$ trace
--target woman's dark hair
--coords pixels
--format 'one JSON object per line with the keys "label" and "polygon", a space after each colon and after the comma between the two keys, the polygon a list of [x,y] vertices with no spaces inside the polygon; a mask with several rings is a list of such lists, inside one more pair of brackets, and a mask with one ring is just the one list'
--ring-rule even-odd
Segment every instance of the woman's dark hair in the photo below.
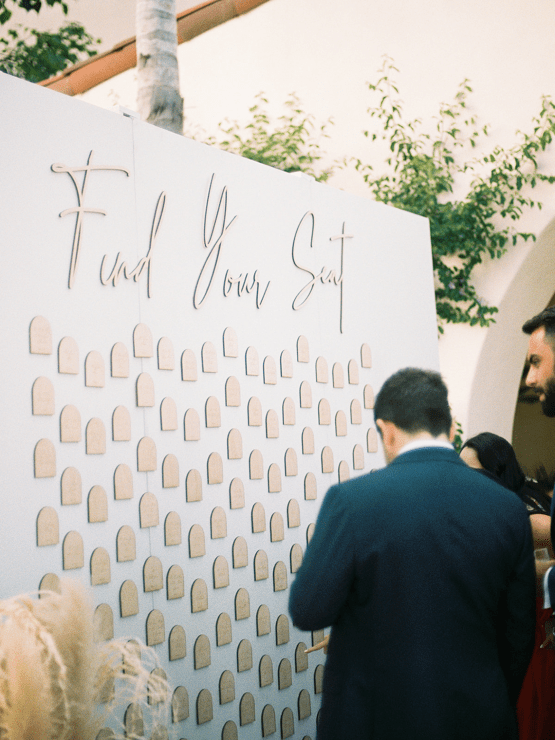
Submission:
{"label": "woman's dark hair", "polygon": [[525,476],[518,462],[512,445],[505,439],[495,434],[488,432],[484,432],[469,439],[464,443],[461,449],[468,447],[476,451],[479,461],[483,468],[496,476],[504,486],[516,493],[521,489],[525,482]]}

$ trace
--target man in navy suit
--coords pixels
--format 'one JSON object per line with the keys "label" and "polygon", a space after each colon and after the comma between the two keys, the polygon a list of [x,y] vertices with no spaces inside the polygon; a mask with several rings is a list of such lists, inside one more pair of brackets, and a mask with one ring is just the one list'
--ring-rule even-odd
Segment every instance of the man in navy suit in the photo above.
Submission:
{"label": "man in navy suit", "polygon": [[295,625],[306,631],[332,626],[324,678],[323,700],[318,728],[317,740],[515,740],[518,736],[515,714],[516,702],[533,647],[535,619],[535,581],[533,548],[527,511],[516,495],[464,465],[448,441],[452,423],[445,384],[436,372],[410,368],[397,372],[385,382],[376,399],[374,411],[388,467],[332,487],[324,498],[313,537],[291,589],[289,608]]}
{"label": "man in navy suit", "polygon": [[[538,393],[543,414],[548,417],[555,417],[555,307],[549,307],[523,324],[522,330],[530,336],[527,357],[529,368],[525,382]],[[544,604],[545,608],[555,607],[555,569],[552,561],[541,561],[537,563],[538,576],[543,578],[543,583],[545,599]],[[554,502],[552,498],[551,515],[551,543],[555,545],[555,511]],[[555,641],[555,636],[551,633],[544,644]]]}

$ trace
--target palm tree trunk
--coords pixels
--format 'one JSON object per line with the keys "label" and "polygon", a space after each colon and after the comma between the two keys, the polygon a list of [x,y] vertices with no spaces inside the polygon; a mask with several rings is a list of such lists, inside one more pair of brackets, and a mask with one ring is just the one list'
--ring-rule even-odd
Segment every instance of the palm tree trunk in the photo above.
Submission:
{"label": "palm tree trunk", "polygon": [[183,134],[183,100],[179,91],[179,79],[177,57],[177,29],[175,0],[138,0],[136,5],[138,92],[138,109],[141,119],[158,126],[179,134]]}

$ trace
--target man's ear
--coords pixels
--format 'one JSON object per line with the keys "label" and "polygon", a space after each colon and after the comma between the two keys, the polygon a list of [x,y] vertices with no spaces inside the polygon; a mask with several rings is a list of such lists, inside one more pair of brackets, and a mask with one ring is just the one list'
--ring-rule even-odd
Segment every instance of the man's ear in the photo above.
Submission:
{"label": "man's ear", "polygon": [[449,441],[452,445],[453,444],[455,439],[456,433],[456,424],[455,420],[453,420],[451,426],[449,434]]}
{"label": "man's ear", "polygon": [[384,448],[388,450],[394,446],[395,442],[395,438],[396,426],[390,421],[386,421],[381,419],[377,419],[376,424],[379,430],[382,440]]}

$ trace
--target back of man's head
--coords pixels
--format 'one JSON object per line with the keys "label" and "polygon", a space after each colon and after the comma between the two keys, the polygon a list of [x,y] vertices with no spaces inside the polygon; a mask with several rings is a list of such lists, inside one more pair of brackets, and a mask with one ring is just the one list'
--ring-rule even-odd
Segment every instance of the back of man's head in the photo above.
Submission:
{"label": "back of man's head", "polygon": [[545,332],[545,339],[555,345],[555,306],[552,306],[545,309],[541,312],[524,323],[522,327],[522,331],[527,334],[530,335],[539,328],[544,328]]}
{"label": "back of man's head", "polygon": [[452,419],[448,401],[448,390],[439,373],[434,371],[415,368],[405,368],[395,373],[384,383],[376,397],[374,408],[374,418],[392,422],[396,426],[411,435],[421,431],[427,431],[434,437],[444,434],[449,435],[451,429]]}

